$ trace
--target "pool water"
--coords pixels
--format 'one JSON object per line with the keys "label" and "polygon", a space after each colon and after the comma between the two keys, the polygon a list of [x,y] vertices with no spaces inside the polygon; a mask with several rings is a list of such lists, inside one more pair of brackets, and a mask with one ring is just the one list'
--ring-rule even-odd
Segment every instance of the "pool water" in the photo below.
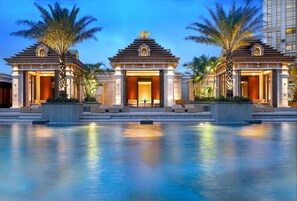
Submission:
{"label": "pool water", "polygon": [[297,127],[296,123],[269,123],[253,125],[213,125],[206,123],[156,123],[152,125],[141,125],[133,123],[96,124],[92,123],[87,125],[76,125],[51,126],[16,124],[0,124],[0,201],[52,201],[141,200],[218,200],[222,201],[245,200],[261,201],[282,200],[287,201],[296,200],[296,135]]}

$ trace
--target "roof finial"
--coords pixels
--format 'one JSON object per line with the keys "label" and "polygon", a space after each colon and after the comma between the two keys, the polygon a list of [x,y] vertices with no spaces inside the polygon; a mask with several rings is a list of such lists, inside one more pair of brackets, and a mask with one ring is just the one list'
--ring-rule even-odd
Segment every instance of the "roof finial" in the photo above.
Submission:
{"label": "roof finial", "polygon": [[144,31],[140,33],[139,34],[140,37],[143,38],[149,38],[147,37],[151,34],[149,32],[145,30],[146,31]]}

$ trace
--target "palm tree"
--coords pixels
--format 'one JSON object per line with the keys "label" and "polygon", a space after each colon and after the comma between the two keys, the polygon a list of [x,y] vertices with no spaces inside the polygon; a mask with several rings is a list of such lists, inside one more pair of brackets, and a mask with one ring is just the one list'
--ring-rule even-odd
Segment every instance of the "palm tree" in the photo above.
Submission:
{"label": "palm tree", "polygon": [[101,68],[101,66],[105,66],[103,63],[99,62],[100,63],[92,64],[87,64],[85,65],[85,69],[81,71],[79,71],[78,76],[79,79],[82,83],[83,87],[83,91],[85,96],[84,100],[88,102],[91,101],[96,101],[96,93],[99,86],[102,86],[101,82],[97,79],[97,75],[103,74],[104,73],[109,71]]}
{"label": "palm tree", "polygon": [[293,100],[293,102],[297,102],[297,63],[295,63],[289,66],[289,83],[293,84],[291,85],[293,86],[288,89],[293,92],[292,102]]}
{"label": "palm tree", "polygon": [[245,6],[236,8],[235,0],[227,14],[220,3],[216,3],[216,9],[214,10],[208,8],[209,13],[211,17],[212,21],[206,18],[202,18],[202,22],[197,22],[193,23],[186,27],[186,29],[190,29],[198,32],[200,34],[197,36],[188,36],[184,39],[188,40],[192,40],[198,43],[208,44],[218,46],[222,48],[226,59],[226,93],[227,97],[233,97],[233,66],[232,55],[234,50],[243,45],[247,45],[246,39],[253,37],[256,31],[260,30],[262,23],[262,16],[260,8],[255,6],[251,6],[251,0],[247,0]]}
{"label": "palm tree", "polygon": [[215,86],[215,73],[216,69],[221,63],[221,62],[220,58],[214,57],[210,57],[208,60],[208,65],[207,70],[208,68],[208,74],[213,74],[214,78],[213,76],[212,91],[212,95],[214,98]]}
{"label": "palm tree", "polygon": [[96,39],[95,33],[101,30],[100,26],[88,29],[88,26],[96,20],[96,19],[90,16],[85,16],[78,20],[77,17],[79,10],[75,5],[71,11],[66,8],[62,8],[57,2],[54,6],[48,5],[49,11],[40,6],[36,4],[35,5],[38,9],[41,15],[42,20],[37,22],[29,20],[19,20],[17,23],[28,27],[28,29],[21,30],[16,32],[13,32],[12,35],[19,36],[26,38],[33,39],[43,43],[47,45],[55,50],[59,56],[59,96],[67,97],[66,88],[67,90],[66,81],[66,69],[65,60],[66,54],[71,47],[78,43],[90,38]]}
{"label": "palm tree", "polygon": [[205,55],[203,55],[199,57],[200,58],[194,57],[192,61],[187,63],[183,64],[184,67],[186,67],[192,71],[191,76],[193,87],[194,98],[200,97],[201,85],[205,77],[205,73],[207,69],[208,63],[208,57]]}

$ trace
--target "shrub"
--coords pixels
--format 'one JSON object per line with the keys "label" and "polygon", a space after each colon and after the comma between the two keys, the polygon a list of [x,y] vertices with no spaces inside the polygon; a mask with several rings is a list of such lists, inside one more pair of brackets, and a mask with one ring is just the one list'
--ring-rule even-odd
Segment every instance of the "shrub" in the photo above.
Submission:
{"label": "shrub", "polygon": [[227,98],[223,96],[218,97],[220,98],[209,97],[205,97],[199,98],[200,97],[195,97],[194,103],[201,102],[199,103],[203,102],[207,103],[212,102],[235,102],[239,103],[246,102],[251,102],[250,98],[246,97],[239,96],[235,96],[231,98]]}
{"label": "shrub", "polygon": [[80,101],[76,98],[72,98],[60,97],[50,97],[45,101],[48,103],[65,103],[74,102],[78,102]]}

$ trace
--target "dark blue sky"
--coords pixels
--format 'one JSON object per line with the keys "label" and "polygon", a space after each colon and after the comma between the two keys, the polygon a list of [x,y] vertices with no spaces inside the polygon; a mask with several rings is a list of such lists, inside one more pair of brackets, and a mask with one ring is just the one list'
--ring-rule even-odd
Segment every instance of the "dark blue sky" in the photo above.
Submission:
{"label": "dark blue sky", "polygon": [[[98,41],[88,40],[75,46],[73,49],[78,49],[82,62],[89,63],[103,62],[107,67],[111,67],[107,58],[115,55],[119,49],[123,49],[137,38],[139,32],[146,30],[151,33],[150,37],[153,38],[166,49],[170,49],[174,55],[181,58],[177,71],[184,71],[182,64],[186,62],[191,61],[194,56],[199,56],[203,54],[211,56],[219,56],[220,52],[220,48],[198,44],[191,41],[185,41],[184,37],[195,34],[193,31],[187,30],[184,28],[191,23],[199,20],[200,16],[208,17],[208,13],[206,7],[214,8],[216,0],[60,0],[59,3],[64,7],[71,9],[75,3],[80,9],[79,17],[87,15],[91,15],[99,20],[93,25],[103,27],[102,31],[96,34]],[[0,45],[0,72],[11,73],[11,67],[8,66],[3,59],[9,57],[30,46],[35,41],[13,36],[9,36],[11,32],[16,31],[22,28],[14,23],[20,19],[25,19],[40,20],[40,13],[34,5],[35,2],[47,8],[47,4],[54,4],[56,0],[0,0]],[[233,1],[231,0],[220,0],[227,9]],[[261,0],[254,0],[254,4],[261,6]],[[243,0],[237,0],[236,3],[240,4],[244,2]]]}

